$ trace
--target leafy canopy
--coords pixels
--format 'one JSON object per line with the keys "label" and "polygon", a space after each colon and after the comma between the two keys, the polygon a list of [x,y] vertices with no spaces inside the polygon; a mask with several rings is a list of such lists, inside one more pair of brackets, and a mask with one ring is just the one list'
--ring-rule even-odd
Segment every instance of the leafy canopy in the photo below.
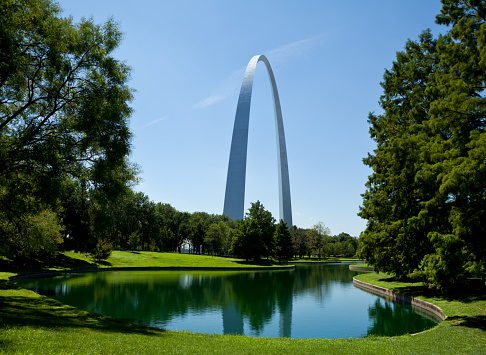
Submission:
{"label": "leafy canopy", "polygon": [[419,276],[430,286],[445,289],[459,285],[465,278],[478,276],[486,280],[486,151],[486,96],[486,4],[484,0],[442,0],[442,11],[436,18],[437,23],[450,26],[449,32],[435,40],[428,30],[420,36],[418,41],[408,41],[403,52],[399,52],[391,70],[386,70],[382,84],[384,92],[379,102],[385,113],[379,115],[369,114],[370,134],[378,147],[363,162],[374,170],[367,183],[359,216],[368,220],[367,227],[360,239],[362,246],[361,255],[378,269],[383,269],[400,277]]}
{"label": "leafy canopy", "polygon": [[132,97],[131,89],[126,85],[129,75],[129,68],[112,56],[121,39],[121,33],[113,20],[97,26],[92,20],[84,19],[78,24],[73,23],[72,19],[60,17],[60,8],[50,0],[3,0],[0,9],[0,220],[0,241],[8,242],[21,237],[21,225],[59,210],[66,181],[74,181],[86,190],[92,189],[99,201],[110,199],[128,187],[134,176],[134,171],[127,160],[130,149],[131,134],[129,130],[128,120],[132,111],[128,104]]}

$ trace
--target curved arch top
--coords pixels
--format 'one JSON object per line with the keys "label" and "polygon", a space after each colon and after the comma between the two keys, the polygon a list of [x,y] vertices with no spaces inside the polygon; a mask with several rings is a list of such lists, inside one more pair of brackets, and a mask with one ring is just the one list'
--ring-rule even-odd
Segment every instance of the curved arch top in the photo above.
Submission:
{"label": "curved arch top", "polygon": [[234,220],[243,218],[244,214],[244,202],[248,138],[249,120],[253,80],[257,64],[261,61],[265,64],[271,84],[274,104],[278,161],[279,210],[280,214],[280,219],[287,223],[288,227],[292,227],[292,219],[289,178],[286,147],[283,123],[280,103],[276,83],[270,63],[264,55],[257,55],[252,58],[247,66],[241,87],[236,112],[230,154],[227,178],[223,213]]}

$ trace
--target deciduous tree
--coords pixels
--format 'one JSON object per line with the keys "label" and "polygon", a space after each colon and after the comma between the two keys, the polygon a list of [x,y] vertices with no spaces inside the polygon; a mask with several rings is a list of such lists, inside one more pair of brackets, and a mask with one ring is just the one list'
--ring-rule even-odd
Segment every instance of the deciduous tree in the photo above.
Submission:
{"label": "deciduous tree", "polygon": [[265,255],[268,259],[273,253],[274,243],[275,220],[271,213],[265,209],[263,205],[258,201],[254,203],[252,203],[245,217],[247,219],[254,219],[261,230],[262,236],[261,242],[264,248],[262,255]]}
{"label": "deciduous tree", "polygon": [[286,223],[281,219],[280,222],[276,225],[274,235],[274,254],[277,258],[280,261],[284,260],[289,259],[293,256],[293,251],[292,238],[290,232]]}
{"label": "deciduous tree", "polygon": [[131,109],[128,104],[133,95],[126,84],[129,77],[129,68],[112,56],[121,39],[121,33],[113,20],[97,26],[92,20],[83,19],[76,25],[71,19],[61,17],[59,7],[49,0],[3,0],[0,9],[0,217],[3,226],[18,226],[14,228],[0,228],[0,242],[22,237],[19,233],[11,234],[33,216],[48,210],[57,211],[64,179],[84,179],[88,187],[103,192],[106,199],[113,197],[126,188],[133,177],[127,158],[130,148],[131,135],[128,124]]}
{"label": "deciduous tree", "polygon": [[247,261],[250,259],[259,260],[265,249],[262,243],[262,232],[256,220],[252,219],[244,219],[239,222],[234,230],[234,233],[230,253]]}

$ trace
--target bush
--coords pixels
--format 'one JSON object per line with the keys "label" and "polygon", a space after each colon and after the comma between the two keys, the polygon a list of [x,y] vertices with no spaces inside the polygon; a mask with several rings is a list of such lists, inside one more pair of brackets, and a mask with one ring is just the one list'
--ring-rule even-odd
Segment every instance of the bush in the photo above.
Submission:
{"label": "bush", "polygon": [[113,248],[113,247],[112,243],[106,241],[100,238],[99,238],[92,252],[91,253],[92,257],[97,261],[105,260],[109,258],[112,252]]}
{"label": "bush", "polygon": [[19,260],[25,260],[33,258],[46,259],[55,255],[59,246],[62,242],[62,236],[63,228],[56,213],[50,210],[44,210],[39,213],[25,216],[14,221],[0,220],[0,240],[2,245],[0,248],[0,253],[9,258]]}

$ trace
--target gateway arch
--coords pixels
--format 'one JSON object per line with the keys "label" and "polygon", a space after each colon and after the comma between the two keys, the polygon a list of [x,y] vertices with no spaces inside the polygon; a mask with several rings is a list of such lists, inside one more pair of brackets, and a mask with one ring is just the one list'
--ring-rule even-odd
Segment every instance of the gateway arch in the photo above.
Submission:
{"label": "gateway arch", "polygon": [[288,165],[283,122],[279,97],[275,80],[269,61],[264,55],[257,55],[251,59],[246,69],[240,91],[235,118],[229,161],[224,204],[223,214],[234,220],[242,219],[244,215],[244,203],[246,168],[249,121],[252,89],[255,70],[257,65],[260,61],[264,63],[268,73],[272,88],[275,118],[278,161],[279,214],[279,218],[286,222],[288,227],[292,226],[292,217]]}

